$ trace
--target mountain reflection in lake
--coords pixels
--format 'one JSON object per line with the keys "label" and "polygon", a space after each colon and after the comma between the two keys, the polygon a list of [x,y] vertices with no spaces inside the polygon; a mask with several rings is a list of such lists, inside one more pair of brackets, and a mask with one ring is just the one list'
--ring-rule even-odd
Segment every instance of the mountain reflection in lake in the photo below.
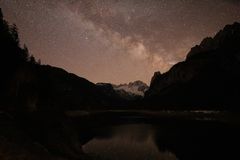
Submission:
{"label": "mountain reflection in lake", "polygon": [[95,157],[92,159],[109,160],[177,160],[198,160],[233,159],[231,158],[239,159],[239,147],[235,147],[240,144],[240,118],[238,113],[228,112],[204,112],[200,111],[188,112],[163,112],[133,111],[103,111],[99,112],[84,113],[80,112],[68,113],[66,114],[71,117],[75,120],[79,119],[77,124],[79,127],[80,139],[83,150],[88,155]]}
{"label": "mountain reflection in lake", "polygon": [[[113,127],[110,129],[113,130],[111,137],[105,138],[97,137],[87,143],[83,148],[86,153],[93,153],[100,157],[107,159],[114,160],[123,160],[127,159],[138,160],[152,160],[156,159],[169,160],[176,160],[176,157],[171,153],[167,151],[161,152],[158,149],[154,141],[154,131],[152,125],[142,124],[127,124]],[[106,130],[109,128],[105,128]]]}

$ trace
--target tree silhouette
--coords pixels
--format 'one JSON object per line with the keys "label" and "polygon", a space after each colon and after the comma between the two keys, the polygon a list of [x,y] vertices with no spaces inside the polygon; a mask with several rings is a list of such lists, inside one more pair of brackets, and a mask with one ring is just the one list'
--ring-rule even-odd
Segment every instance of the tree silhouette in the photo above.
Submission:
{"label": "tree silhouette", "polygon": [[10,33],[12,36],[13,40],[17,45],[18,47],[19,45],[19,40],[18,29],[16,25],[17,24],[13,24],[10,28]]}
{"label": "tree silhouette", "polygon": [[33,64],[37,64],[35,59],[32,55],[31,57],[29,56],[30,54],[28,49],[26,45],[24,44],[23,48],[20,47],[20,43],[18,31],[16,24],[10,25],[9,25],[7,21],[4,20],[4,16],[3,16],[1,8],[0,9],[0,47],[1,65],[5,66],[5,70],[9,68],[16,68],[18,64],[19,65],[23,65],[25,63],[29,62]]}
{"label": "tree silhouette", "polygon": [[3,19],[3,16],[1,8],[0,9],[0,19]]}
{"label": "tree silhouette", "polygon": [[[21,78],[26,77],[27,72],[28,73],[30,74],[34,74],[34,65],[38,65],[33,55],[29,56],[30,54],[28,49],[26,45],[24,44],[21,48],[20,43],[18,31],[16,24],[10,25],[8,23],[4,18],[1,8],[0,9],[0,71],[1,75],[0,82],[0,99],[2,99],[2,101],[0,101],[0,107],[8,105],[12,106],[21,104],[22,103],[18,101],[20,94],[16,95],[13,90],[17,90],[17,88],[13,86],[21,86],[24,92],[27,88],[23,86],[25,85],[19,85],[21,80]],[[10,104],[12,103],[17,103],[15,104]],[[21,94],[23,94],[22,91]]]}
{"label": "tree silhouette", "polygon": [[29,61],[29,51],[25,43],[23,49],[24,53],[23,51],[23,56],[25,60],[25,61]]}
{"label": "tree silhouette", "polygon": [[29,62],[33,64],[37,64],[35,59],[33,55],[31,55],[29,59]]}

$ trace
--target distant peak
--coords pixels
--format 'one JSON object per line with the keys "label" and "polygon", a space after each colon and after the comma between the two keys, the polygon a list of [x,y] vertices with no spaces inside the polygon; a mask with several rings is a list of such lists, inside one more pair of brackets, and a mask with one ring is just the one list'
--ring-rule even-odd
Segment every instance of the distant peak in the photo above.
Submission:
{"label": "distant peak", "polygon": [[130,84],[128,85],[147,85],[147,84],[139,80],[136,81],[128,83]]}
{"label": "distant peak", "polygon": [[139,80],[133,82],[131,82],[127,84],[114,85],[114,89],[117,90],[123,90],[129,93],[136,95],[143,96],[146,90],[149,88],[147,84]]}

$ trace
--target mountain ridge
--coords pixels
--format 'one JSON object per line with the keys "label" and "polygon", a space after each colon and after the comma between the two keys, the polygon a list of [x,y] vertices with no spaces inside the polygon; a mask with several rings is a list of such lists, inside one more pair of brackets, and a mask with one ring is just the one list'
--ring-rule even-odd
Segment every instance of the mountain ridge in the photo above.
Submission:
{"label": "mountain ridge", "polygon": [[171,106],[176,109],[186,108],[193,109],[201,108],[204,109],[237,109],[235,104],[239,104],[238,100],[240,95],[240,86],[239,82],[240,78],[240,23],[236,22],[231,25],[227,25],[212,38],[205,38],[200,44],[193,47],[187,55],[186,60],[175,65],[167,72],[162,74],[158,73],[155,73],[152,79],[149,90],[145,94],[146,105]]}

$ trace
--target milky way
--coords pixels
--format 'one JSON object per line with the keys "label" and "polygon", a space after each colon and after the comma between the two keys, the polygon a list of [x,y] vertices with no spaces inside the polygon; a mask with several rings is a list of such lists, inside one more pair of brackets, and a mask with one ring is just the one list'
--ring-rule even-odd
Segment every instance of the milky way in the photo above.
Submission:
{"label": "milky way", "polygon": [[227,24],[231,24],[235,21],[240,21],[240,2],[237,0],[168,0],[97,0],[93,1],[87,0],[0,0],[0,5],[7,20],[11,23],[16,23],[19,29],[22,44],[26,44],[31,52],[37,59],[41,59],[43,64],[48,64],[66,69],[68,71],[95,82],[100,82],[123,83],[136,80],[141,80],[149,83],[154,71],[166,72],[172,65],[184,59],[190,48],[197,44],[204,38],[208,36],[212,36]]}

